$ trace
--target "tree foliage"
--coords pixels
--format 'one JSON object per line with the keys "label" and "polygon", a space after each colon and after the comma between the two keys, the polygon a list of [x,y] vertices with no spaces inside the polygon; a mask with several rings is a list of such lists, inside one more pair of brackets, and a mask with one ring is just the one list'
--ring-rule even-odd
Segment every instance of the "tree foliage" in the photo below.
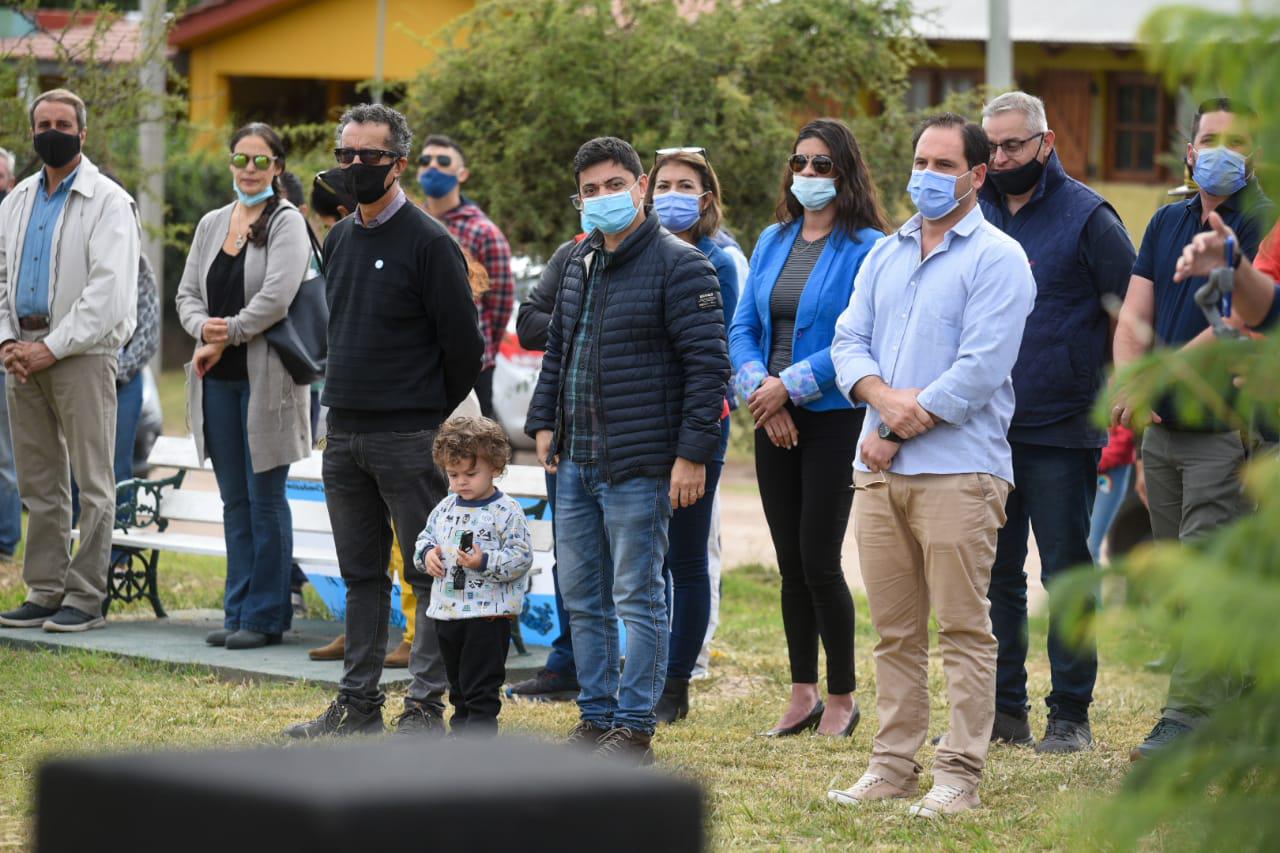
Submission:
{"label": "tree foliage", "polygon": [[[1080,819],[1080,846],[1245,849],[1280,848],[1280,738],[1280,657],[1275,652],[1276,622],[1280,609],[1280,468],[1273,445],[1262,442],[1246,472],[1246,486],[1257,512],[1191,545],[1166,544],[1144,550],[1110,570],[1139,591],[1140,606],[1111,608],[1101,617],[1151,627],[1199,669],[1242,677],[1251,685],[1243,697],[1216,711],[1210,720],[1174,747],[1136,766],[1118,795],[1106,795]],[[1254,149],[1263,154],[1280,150],[1280,15],[1210,13],[1194,8],[1171,8],[1154,14],[1144,26],[1148,58],[1171,86],[1187,85],[1196,99],[1226,95],[1258,110]],[[1186,417],[1219,420],[1251,437],[1274,435],[1280,424],[1280,387],[1274,367],[1280,360],[1280,339],[1269,337],[1260,341],[1218,342],[1210,346],[1156,353],[1117,377],[1137,411],[1146,411],[1160,394],[1172,393]],[[1094,577],[1081,573],[1073,578],[1074,613],[1094,589]],[[1264,185],[1276,185],[1278,160],[1259,160],[1255,165]],[[1099,415],[1112,404],[1108,399],[1099,404]]]}
{"label": "tree foliage", "polygon": [[575,190],[570,162],[579,144],[597,135],[616,135],[633,143],[648,166],[657,147],[704,146],[721,179],[728,221],[748,245],[772,216],[787,155],[797,129],[810,118],[834,113],[852,123],[873,173],[893,197],[908,175],[910,123],[901,110],[908,70],[929,55],[925,45],[912,31],[911,4],[905,0],[810,0],[800,3],[753,0],[714,4],[714,10],[693,17],[681,12],[689,4],[666,0],[488,0],[445,30],[437,44],[438,58],[407,86],[405,106],[418,133],[446,133],[459,141],[476,171],[465,191],[479,199],[519,249],[545,255],[577,229],[577,214],[567,200]]}

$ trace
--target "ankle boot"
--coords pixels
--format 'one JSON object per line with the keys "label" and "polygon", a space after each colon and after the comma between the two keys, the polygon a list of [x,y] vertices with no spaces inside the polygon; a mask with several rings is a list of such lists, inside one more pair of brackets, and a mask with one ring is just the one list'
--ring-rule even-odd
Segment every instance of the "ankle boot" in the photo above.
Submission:
{"label": "ankle boot", "polygon": [[655,709],[655,714],[659,723],[669,724],[686,717],[689,710],[688,690],[689,684],[689,679],[684,679],[668,677],[665,683],[663,691]]}

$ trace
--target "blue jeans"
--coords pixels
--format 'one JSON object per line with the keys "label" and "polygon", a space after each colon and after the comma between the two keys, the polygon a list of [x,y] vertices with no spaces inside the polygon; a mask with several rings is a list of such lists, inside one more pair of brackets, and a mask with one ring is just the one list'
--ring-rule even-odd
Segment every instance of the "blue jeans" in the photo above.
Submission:
{"label": "blue jeans", "polygon": [[[117,484],[133,477],[132,461],[137,429],[142,411],[144,382],[140,371],[128,382],[117,386],[117,420],[113,462],[114,479]],[[73,513],[73,526],[78,524],[80,512],[79,489],[73,474],[71,482]],[[114,548],[111,556],[114,562],[117,552]]]}
{"label": "blue jeans", "polygon": [[1126,497],[1134,468],[1133,464],[1118,467],[1098,475],[1098,489],[1092,514],[1089,541],[1089,549],[1095,563],[1099,561],[1101,549],[1118,512]]}
{"label": "blue jeans", "polygon": [[1092,638],[1064,638],[1054,596],[1053,578],[1078,566],[1092,566],[1088,542],[1097,481],[1098,449],[1071,449],[1011,442],[1015,485],[1006,502],[1007,522],[999,533],[989,589],[992,629],[998,643],[996,686],[996,709],[1003,713],[1025,718],[1029,708],[1025,665],[1028,649],[1026,560],[1029,528],[1034,530],[1041,559],[1041,579],[1050,596],[1048,651],[1053,687],[1045,701],[1052,715],[1079,723],[1087,720],[1097,673],[1096,644]]}
{"label": "blue jeans", "polygon": [[[564,676],[575,674],[570,618],[563,599],[559,578],[559,564],[553,566],[552,573],[555,603],[560,634],[553,640],[545,667],[552,672]],[[553,541],[555,536],[556,516],[555,512],[556,494],[556,476],[546,473],[545,477],[548,500],[552,509]]]}
{"label": "blue jeans", "polygon": [[692,506],[680,508],[673,512],[669,527],[669,545],[663,568],[668,590],[668,605],[671,610],[669,657],[667,672],[669,678],[690,679],[706,636],[710,613],[711,593],[708,563],[708,546],[716,489],[723,467],[722,461],[706,464],[706,483],[704,496]]}
{"label": "blue jeans", "polygon": [[18,488],[12,437],[9,424],[8,404],[4,385],[7,375],[0,370],[0,555],[14,555],[22,537],[22,506]]}
{"label": "blue jeans", "polygon": [[253,471],[248,441],[247,424],[250,389],[248,380],[230,381],[205,378],[203,384],[204,433],[207,451],[212,461],[224,510],[224,528],[227,551],[226,588],[224,598],[224,628],[231,631],[245,629],[271,635],[280,635],[291,627],[290,574],[292,555],[292,520],[286,496],[287,464],[257,474]]}
{"label": "blue jeans", "polygon": [[[652,735],[657,723],[653,712],[666,680],[669,633],[662,566],[667,547],[670,510],[668,478],[638,477],[615,483],[605,482],[597,465],[560,461],[556,483],[557,554],[561,589],[571,620],[573,649],[580,689],[578,700],[582,720],[601,727],[621,726]],[[620,672],[618,616],[625,624],[627,641],[625,674]]]}

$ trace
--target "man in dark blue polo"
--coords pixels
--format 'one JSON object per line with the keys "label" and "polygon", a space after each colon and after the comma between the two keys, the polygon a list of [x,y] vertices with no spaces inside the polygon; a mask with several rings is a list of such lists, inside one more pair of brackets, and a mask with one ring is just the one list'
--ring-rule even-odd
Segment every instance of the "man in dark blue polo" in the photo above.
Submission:
{"label": "man in dark blue polo", "polygon": [[[979,196],[985,218],[1019,242],[1029,258],[1037,286],[1037,297],[1012,374],[1016,405],[1008,436],[1012,450],[1015,486],[1006,503],[1007,522],[999,533],[989,592],[992,625],[998,644],[995,723],[991,739],[1027,746],[1035,744],[1027,716],[1027,581],[1025,571],[1029,530],[1034,530],[1041,560],[1041,579],[1053,596],[1052,578],[1091,559],[1088,542],[1100,447],[1106,444],[1106,434],[1091,423],[1090,412],[1104,378],[1114,320],[1126,290],[1135,253],[1127,232],[1114,210],[1100,195],[1066,174],[1057,155],[1041,99],[1016,91],[997,96],[982,112],[991,151],[989,178]],[[1093,746],[1088,714],[1097,672],[1097,653],[1092,637],[1066,637],[1060,618],[1051,614],[1048,647],[1052,681],[1046,734],[1035,749],[1043,753],[1073,753]]]}
{"label": "man in dark blue polo", "polygon": [[[1186,156],[1199,191],[1194,197],[1159,209],[1150,222],[1135,263],[1114,343],[1117,367],[1135,361],[1153,347],[1179,347],[1206,333],[1208,322],[1193,297],[1206,278],[1184,275],[1176,281],[1177,261],[1198,233],[1211,230],[1209,215],[1215,212],[1235,234],[1243,257],[1253,258],[1258,251],[1269,203],[1259,190],[1252,166],[1253,141],[1249,131],[1252,113],[1223,97],[1202,103],[1194,119]],[[1237,519],[1248,510],[1239,473],[1248,452],[1239,430],[1213,419],[1191,422],[1182,418],[1168,399],[1159,403],[1143,439],[1142,449],[1153,534],[1157,540],[1192,541]],[[1144,742],[1130,753],[1133,761],[1149,755],[1194,729],[1218,707],[1239,695],[1244,679],[1231,673],[1201,671],[1180,658],[1175,664],[1162,716]],[[1128,425],[1132,413],[1122,398],[1111,412],[1114,421]]]}

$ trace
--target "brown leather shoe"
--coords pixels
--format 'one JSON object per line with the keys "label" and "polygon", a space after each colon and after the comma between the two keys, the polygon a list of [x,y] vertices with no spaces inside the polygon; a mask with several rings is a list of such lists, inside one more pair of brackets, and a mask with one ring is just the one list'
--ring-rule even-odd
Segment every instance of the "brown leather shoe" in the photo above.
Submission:
{"label": "brown leather shoe", "polygon": [[412,645],[402,641],[397,648],[388,654],[384,660],[384,668],[404,668],[408,667]]}
{"label": "brown leather shoe", "polygon": [[311,660],[318,661],[340,661],[344,659],[345,653],[345,634],[340,634],[328,644],[322,647],[310,650],[308,654]]}

